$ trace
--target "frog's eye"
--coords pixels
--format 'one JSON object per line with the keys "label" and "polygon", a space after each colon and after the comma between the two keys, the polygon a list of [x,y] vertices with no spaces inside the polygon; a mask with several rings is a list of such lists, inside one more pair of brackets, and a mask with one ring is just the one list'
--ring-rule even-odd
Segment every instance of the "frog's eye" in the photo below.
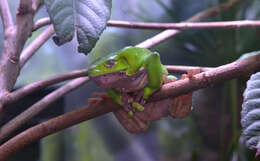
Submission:
{"label": "frog's eye", "polygon": [[109,68],[112,68],[116,63],[116,61],[114,60],[109,60],[106,62],[106,66]]}

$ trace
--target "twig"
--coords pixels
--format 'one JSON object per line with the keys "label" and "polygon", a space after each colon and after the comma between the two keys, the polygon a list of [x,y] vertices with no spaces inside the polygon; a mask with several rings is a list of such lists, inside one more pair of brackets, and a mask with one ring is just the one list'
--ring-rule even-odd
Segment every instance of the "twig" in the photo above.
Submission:
{"label": "twig", "polygon": [[[158,30],[167,29],[177,29],[181,30],[194,29],[201,29],[205,28],[209,29],[216,28],[220,29],[223,28],[225,29],[230,28],[254,27],[260,27],[260,21],[247,20],[233,21],[228,21],[208,22],[190,22],[170,23],[163,23],[143,22],[135,22],[127,21],[110,20],[107,24],[108,26],[117,27],[129,28],[136,29],[160,29]],[[45,18],[39,19],[35,24],[33,30],[34,31],[42,27],[51,23],[49,18]]]}
{"label": "twig", "polygon": [[77,70],[67,73],[59,75],[43,80],[38,81],[30,84],[11,93],[10,93],[3,98],[3,106],[5,106],[18,100],[36,91],[46,87],[57,83],[64,82],[64,81],[76,78],[81,77],[87,76],[88,70],[86,69],[82,69],[84,70]]}
{"label": "twig", "polygon": [[13,26],[13,22],[9,7],[7,0],[1,0],[0,3],[0,13],[3,24],[4,30],[7,30],[8,28]]}
{"label": "twig", "polygon": [[[23,148],[44,137],[61,130],[81,122],[87,120],[97,117],[106,113],[114,111],[121,107],[109,99],[105,99],[95,104],[90,104],[90,106],[79,109],[52,119],[31,128],[19,134],[5,143],[0,147],[0,161],[5,160],[13,154],[17,152]],[[195,75],[189,79],[189,78],[166,84],[162,86],[161,90],[154,94],[149,101],[155,101],[159,99],[163,99],[177,96],[202,88],[207,87],[208,85],[217,83],[233,79],[242,76],[246,76],[249,74],[260,70],[260,55],[256,55],[251,57],[218,67],[208,71]]]}
{"label": "twig", "polygon": [[51,24],[50,18],[46,17],[44,18],[42,18],[36,21],[33,28],[33,31],[35,31],[44,26]]}
{"label": "twig", "polygon": [[[241,2],[243,0],[230,0],[230,1],[219,5],[210,9],[200,12],[194,16],[188,19],[187,22],[191,22],[200,21],[209,17],[217,14],[224,11]],[[150,48],[168,39],[177,34],[181,33],[181,30],[169,29],[158,34],[153,37],[148,39],[141,43],[135,46],[145,48]]]}
{"label": "twig", "polygon": [[167,65],[165,66],[167,70],[171,73],[181,74],[183,73],[187,73],[187,71],[192,70],[200,70],[198,71],[202,72],[208,71],[211,70],[215,68],[207,67],[202,67],[196,66],[198,67],[193,66],[189,66],[173,65]]}
{"label": "twig", "polygon": [[22,51],[20,58],[19,67],[22,68],[26,62],[30,59],[41,46],[54,34],[54,29],[52,25],[50,26],[37,37],[38,38],[34,40],[34,41],[30,43],[28,47]]}
{"label": "twig", "polygon": [[77,88],[87,82],[90,79],[87,77],[81,77],[83,78],[78,78],[72,81],[56,90],[52,92],[39,101],[37,102],[26,110],[24,111],[16,117],[0,128],[0,142],[2,142],[5,137],[6,137],[12,132],[18,128],[30,119],[39,113],[46,108],[50,104],[57,100],[59,98],[71,91]]}
{"label": "twig", "polygon": [[32,7],[35,13],[41,8],[44,2],[44,0],[34,0],[32,3]]}
{"label": "twig", "polygon": [[127,28],[144,29],[178,29],[182,30],[193,29],[199,29],[208,28],[206,29],[213,28],[219,28],[217,29],[223,28],[227,29],[228,28],[232,28],[251,27],[260,27],[260,21],[240,20],[242,21],[229,21],[209,22],[191,22],[171,23],[151,23],[139,22],[119,21],[110,21],[108,22],[108,26],[121,27]]}

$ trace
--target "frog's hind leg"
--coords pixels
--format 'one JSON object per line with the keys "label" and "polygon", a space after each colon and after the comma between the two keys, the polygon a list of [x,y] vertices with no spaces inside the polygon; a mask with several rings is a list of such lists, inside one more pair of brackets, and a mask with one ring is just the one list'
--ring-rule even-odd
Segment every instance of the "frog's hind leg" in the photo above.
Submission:
{"label": "frog's hind leg", "polygon": [[103,100],[106,99],[110,98],[109,97],[106,93],[93,93],[92,95],[91,93],[91,98],[88,98],[87,102],[89,103],[87,104],[94,104],[98,103]]}

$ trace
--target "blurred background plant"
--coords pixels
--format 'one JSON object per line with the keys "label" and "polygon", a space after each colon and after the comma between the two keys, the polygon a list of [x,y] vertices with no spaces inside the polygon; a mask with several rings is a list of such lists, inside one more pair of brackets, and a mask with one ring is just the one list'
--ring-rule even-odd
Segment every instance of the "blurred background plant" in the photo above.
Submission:
{"label": "blurred background plant", "polygon": [[[183,161],[189,160],[196,161],[208,160],[212,161],[223,160],[229,161],[234,160],[248,161],[254,159],[253,154],[245,149],[240,138],[241,129],[239,124],[242,99],[242,93],[245,87],[246,78],[242,78],[193,92],[193,112],[190,117],[183,119],[165,119],[152,124],[150,129],[147,133],[139,135],[131,135],[126,133],[110,113],[106,115],[70,128],[41,140],[40,147],[40,153],[36,160],[49,161],[53,160],[74,161],[97,161],[101,160],[130,161],[153,161],[157,160],[168,161],[172,160]],[[238,28],[234,29],[199,29],[186,31],[151,49],[160,52],[163,64],[172,64],[206,66],[215,67],[234,61],[244,53],[260,49],[259,43],[259,28]],[[185,0],[181,1],[175,0],[130,0],[126,1],[113,1],[112,15],[111,19],[116,20],[153,22],[177,22],[184,21],[198,12],[217,5],[228,0]],[[75,69],[85,68],[90,65],[94,55],[85,56],[76,52],[76,42],[57,47],[50,39],[26,65],[22,71],[16,86],[21,86],[54,75]],[[108,27],[105,31],[92,53],[99,57],[105,54],[114,52],[126,46],[134,45],[154,35],[160,31],[127,29]],[[227,21],[248,19],[257,20],[260,16],[260,0],[244,0],[241,4],[213,18],[207,19],[207,21]],[[87,99],[93,91],[99,91],[91,82],[83,87],[67,95],[64,99],[64,111],[66,112],[86,105]],[[48,16],[43,7],[36,16],[36,19]],[[17,1],[9,1],[11,8],[17,8]],[[41,32],[37,31],[31,38],[32,40]]]}

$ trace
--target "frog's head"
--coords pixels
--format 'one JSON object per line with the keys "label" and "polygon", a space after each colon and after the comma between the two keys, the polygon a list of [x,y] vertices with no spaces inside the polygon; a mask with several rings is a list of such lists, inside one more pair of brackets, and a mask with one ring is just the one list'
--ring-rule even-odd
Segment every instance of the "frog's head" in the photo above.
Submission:
{"label": "frog's head", "polygon": [[129,66],[126,60],[126,59],[121,58],[117,57],[117,55],[113,54],[115,55],[110,55],[107,57],[105,57],[101,60],[97,62],[90,68],[89,73],[88,71],[89,76],[93,76],[92,77],[101,75],[106,74],[120,72],[127,70]]}

